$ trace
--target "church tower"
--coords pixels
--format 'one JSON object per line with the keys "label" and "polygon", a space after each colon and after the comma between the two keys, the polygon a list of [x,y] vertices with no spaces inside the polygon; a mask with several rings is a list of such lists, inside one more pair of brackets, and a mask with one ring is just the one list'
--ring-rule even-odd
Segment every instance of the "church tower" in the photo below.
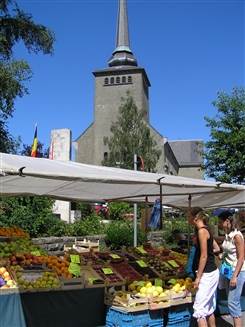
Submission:
{"label": "church tower", "polygon": [[[117,121],[118,111],[121,104],[121,98],[126,97],[127,91],[132,96],[139,110],[143,110],[147,124],[149,121],[149,105],[148,90],[150,86],[149,80],[144,68],[139,67],[136,59],[130,47],[128,23],[127,6],[126,0],[119,0],[116,40],[116,46],[111,57],[108,61],[108,67],[104,69],[94,71],[95,81],[94,114],[94,122],[80,135],[76,141],[76,161],[91,164],[101,165],[102,161],[107,154],[108,150],[103,141],[105,136],[110,136],[111,123]],[[163,148],[163,143],[162,136],[149,126],[158,143],[161,142],[161,148]]]}

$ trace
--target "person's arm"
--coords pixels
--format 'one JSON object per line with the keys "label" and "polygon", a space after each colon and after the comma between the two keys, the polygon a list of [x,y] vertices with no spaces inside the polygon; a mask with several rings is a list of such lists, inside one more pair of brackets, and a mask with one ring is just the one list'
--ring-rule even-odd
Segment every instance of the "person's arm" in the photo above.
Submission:
{"label": "person's arm", "polygon": [[196,279],[194,283],[194,287],[198,288],[199,283],[205,267],[207,260],[207,244],[208,234],[207,230],[203,229],[199,229],[198,233],[198,237],[200,245],[200,258],[198,268],[198,270],[196,274]]}
{"label": "person's arm", "polygon": [[234,238],[235,245],[236,247],[237,259],[237,263],[231,279],[230,282],[230,286],[235,287],[237,283],[237,277],[244,263],[244,241],[240,235],[236,235]]}
{"label": "person's arm", "polygon": [[213,240],[213,251],[215,255],[218,255],[221,251],[221,250],[219,246],[215,240]]}

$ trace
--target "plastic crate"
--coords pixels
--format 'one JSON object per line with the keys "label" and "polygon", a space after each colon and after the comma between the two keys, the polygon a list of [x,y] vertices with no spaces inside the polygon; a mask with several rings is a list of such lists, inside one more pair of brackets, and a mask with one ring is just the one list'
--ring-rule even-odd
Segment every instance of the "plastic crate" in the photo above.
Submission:
{"label": "plastic crate", "polygon": [[184,305],[184,306],[175,307],[170,309],[169,308],[168,314],[165,321],[165,327],[189,327],[190,325],[191,317],[191,313],[189,309],[189,308]]}
{"label": "plastic crate", "polygon": [[190,327],[191,321],[192,320],[188,320],[184,321],[181,321],[170,323],[167,324],[166,327]]}
{"label": "plastic crate", "polygon": [[107,313],[106,320],[106,327],[162,327],[163,325],[163,320],[161,312],[155,312],[153,313],[147,310],[147,311],[142,312],[126,313],[116,310],[110,308]]}

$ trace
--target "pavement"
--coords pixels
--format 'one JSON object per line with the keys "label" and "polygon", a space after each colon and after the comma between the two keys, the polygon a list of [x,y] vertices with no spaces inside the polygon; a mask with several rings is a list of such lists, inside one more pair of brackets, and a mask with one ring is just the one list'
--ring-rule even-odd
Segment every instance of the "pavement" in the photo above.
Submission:
{"label": "pavement", "polygon": [[[229,315],[222,315],[220,316],[216,316],[216,327],[233,327],[233,320],[231,316]],[[242,312],[242,322],[243,322],[242,326],[245,326],[245,312]],[[191,325],[191,327],[196,327],[198,323],[194,322]]]}

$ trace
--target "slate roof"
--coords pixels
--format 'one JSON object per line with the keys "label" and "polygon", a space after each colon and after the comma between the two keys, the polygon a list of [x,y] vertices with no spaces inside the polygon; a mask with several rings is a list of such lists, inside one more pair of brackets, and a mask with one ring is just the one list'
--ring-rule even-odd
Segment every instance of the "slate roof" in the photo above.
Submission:
{"label": "slate roof", "polygon": [[203,141],[201,140],[178,140],[174,141],[168,141],[171,148],[180,166],[180,167],[187,166],[185,167],[196,166],[200,166],[203,162],[202,149],[203,151]]}

